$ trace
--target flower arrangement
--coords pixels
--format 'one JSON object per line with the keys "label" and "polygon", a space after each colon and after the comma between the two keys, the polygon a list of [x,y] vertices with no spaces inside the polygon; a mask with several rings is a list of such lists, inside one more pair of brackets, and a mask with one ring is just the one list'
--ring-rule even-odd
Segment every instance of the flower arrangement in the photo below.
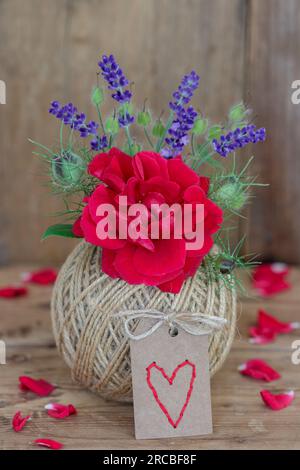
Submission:
{"label": "flower arrangement", "polygon": [[[104,88],[98,84],[92,92],[91,99],[98,117],[98,122],[90,120],[71,103],[64,105],[57,101],[52,102],[49,112],[61,122],[59,148],[51,149],[33,141],[41,150],[37,153],[45,159],[50,170],[52,186],[66,201],[66,209],[63,213],[67,223],[53,225],[44,232],[43,239],[53,235],[82,238],[91,244],[102,248],[102,271],[113,278],[120,278],[130,284],[143,284],[156,287],[165,292],[178,293],[186,279],[194,274],[204,260],[212,276],[221,276],[227,283],[228,275],[236,265],[245,266],[252,264],[253,260],[239,255],[243,240],[232,250],[228,242],[228,230],[223,223],[230,215],[239,215],[249,198],[249,190],[258,183],[246,173],[252,158],[238,172],[234,154],[241,147],[265,140],[265,128],[258,129],[251,123],[251,111],[241,102],[230,109],[225,123],[213,124],[190,104],[200,80],[195,70],[184,76],[169,105],[169,115],[167,119],[153,117],[145,102],[143,109],[137,111],[133,104],[132,86],[113,56],[103,55],[99,63],[98,78],[102,77],[114,102],[113,112],[107,116],[103,116]],[[202,204],[204,221],[203,243],[200,249],[189,249],[189,237],[176,238],[173,225],[169,239],[162,238],[160,231],[157,237],[152,236],[149,219],[152,205],[159,206],[165,204],[183,206],[189,203],[192,214],[192,224],[195,230],[196,204]],[[113,238],[109,233],[105,239],[100,239],[97,229],[106,216],[98,211],[99,206],[108,204],[114,207],[117,219],[122,219],[122,200],[126,196],[129,209],[133,204],[142,204],[147,208],[143,235],[132,237],[127,232],[132,217],[127,220],[126,238],[117,231]],[[226,170],[223,163],[231,153],[234,159],[231,168]],[[143,141],[134,137],[134,127],[141,129],[138,135],[144,135]],[[218,253],[211,254],[214,242],[219,246]],[[67,197],[77,195],[78,201],[70,203]],[[164,222],[160,218],[159,227]]]}

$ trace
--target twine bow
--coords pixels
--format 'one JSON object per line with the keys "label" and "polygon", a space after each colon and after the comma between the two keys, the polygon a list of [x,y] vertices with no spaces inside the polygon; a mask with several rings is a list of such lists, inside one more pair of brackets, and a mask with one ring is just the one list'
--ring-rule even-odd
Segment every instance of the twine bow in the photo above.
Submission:
{"label": "twine bow", "polygon": [[[164,312],[154,309],[147,309],[143,310],[126,310],[118,312],[115,316],[123,319],[125,332],[130,339],[135,340],[141,340],[151,335],[164,324],[167,324],[171,327],[176,327],[183,330],[192,335],[199,335],[216,330],[220,330],[227,322],[225,318],[214,316],[209,316],[199,313],[193,313],[170,311]],[[130,323],[133,320],[137,320],[140,319],[146,319],[155,320],[154,324],[141,334],[136,334]]]}

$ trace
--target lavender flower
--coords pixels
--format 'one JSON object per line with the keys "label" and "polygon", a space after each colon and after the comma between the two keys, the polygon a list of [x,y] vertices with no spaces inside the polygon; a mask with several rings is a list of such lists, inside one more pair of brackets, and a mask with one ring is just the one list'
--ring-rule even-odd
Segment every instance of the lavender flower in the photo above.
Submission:
{"label": "lavender flower", "polygon": [[102,71],[102,75],[108,83],[108,88],[115,91],[114,92],[111,97],[120,103],[125,103],[130,101],[132,95],[129,90],[123,90],[129,83],[122,70],[116,62],[113,55],[107,56],[103,54],[102,59],[98,64]]}
{"label": "lavender flower", "polygon": [[90,142],[91,149],[95,151],[99,151],[104,149],[104,148],[108,147],[108,141],[106,136],[101,137],[97,136]]}
{"label": "lavender flower", "polygon": [[118,122],[120,127],[127,127],[134,122],[134,116],[132,116],[128,113],[130,112],[121,112],[120,114],[119,112]]}
{"label": "lavender flower", "polygon": [[[115,60],[114,56],[112,55],[109,56],[103,55],[101,60],[98,64],[102,72],[103,78],[107,81],[109,89],[114,91],[112,95],[110,96],[123,106],[130,102],[132,95],[129,89],[123,89],[128,86],[129,82],[125,76],[122,70]],[[120,110],[118,120],[120,127],[127,127],[131,125],[134,121],[134,117],[126,110]]]}
{"label": "lavender flower", "polygon": [[199,86],[199,82],[200,78],[194,70],[191,73],[184,76],[177,90],[173,94],[174,101],[170,102],[169,105],[172,110],[176,112],[176,113],[182,109],[184,104],[188,104],[192,97],[194,92],[197,88]]}
{"label": "lavender flower", "polygon": [[256,126],[252,125],[247,125],[241,129],[239,128],[226,134],[221,136],[219,140],[215,139],[212,142],[214,150],[222,156],[225,157],[231,152],[238,148],[241,148],[245,146],[250,143],[256,143],[260,141],[264,141],[266,137],[266,132],[265,128],[256,129]]}
{"label": "lavender flower", "polygon": [[76,107],[71,103],[65,105],[61,105],[59,101],[53,101],[49,110],[49,113],[55,116],[60,120],[66,125],[70,126],[70,128],[80,132],[80,136],[84,138],[90,135],[95,135],[99,126],[95,121],[91,121],[86,124],[86,115],[83,113],[79,113]]}
{"label": "lavender flower", "polygon": [[161,152],[165,158],[171,158],[176,155],[181,153],[184,146],[188,144],[189,142],[188,132],[192,129],[197,113],[191,105],[186,110],[182,107],[177,111],[177,115],[168,131],[168,136],[165,140],[167,147],[163,148]]}
{"label": "lavender flower", "polygon": [[194,70],[191,73],[184,76],[177,90],[173,94],[174,100],[169,103],[170,109],[175,113],[175,117],[168,131],[168,135],[165,139],[167,146],[160,151],[165,158],[170,158],[182,152],[184,146],[188,144],[189,140],[188,133],[193,127],[197,114],[193,107],[185,108],[185,105],[189,103],[192,97],[194,92],[198,86],[200,78]]}

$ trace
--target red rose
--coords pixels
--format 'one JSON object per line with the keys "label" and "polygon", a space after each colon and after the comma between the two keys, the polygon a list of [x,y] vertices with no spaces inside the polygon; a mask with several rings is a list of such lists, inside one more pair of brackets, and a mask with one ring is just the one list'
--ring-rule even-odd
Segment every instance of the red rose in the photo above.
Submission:
{"label": "red rose", "polygon": [[[175,293],[179,292],[183,283],[186,278],[195,274],[203,258],[210,250],[213,244],[212,235],[219,229],[222,222],[222,210],[207,198],[209,180],[204,177],[200,177],[178,157],[168,160],[153,152],[139,152],[133,157],[128,156],[116,148],[112,148],[109,152],[96,155],[88,167],[88,172],[101,181],[89,198],[80,219],[80,224],[84,238],[87,242],[102,247],[102,270],[111,277],[122,279],[130,284],[145,284],[159,287],[163,291]],[[153,239],[149,236],[137,239],[112,237],[104,240],[99,239],[96,232],[97,225],[101,218],[96,212],[99,205],[105,203],[112,204],[115,208],[117,217],[121,217],[120,210],[120,196],[127,196],[128,206],[140,202],[150,210],[153,203],[170,205],[176,203],[182,205],[189,202],[193,212],[197,203],[204,205],[204,244],[200,250],[188,249],[186,238],[176,239],[172,230],[170,239]],[[79,235],[78,221],[75,232]]]}

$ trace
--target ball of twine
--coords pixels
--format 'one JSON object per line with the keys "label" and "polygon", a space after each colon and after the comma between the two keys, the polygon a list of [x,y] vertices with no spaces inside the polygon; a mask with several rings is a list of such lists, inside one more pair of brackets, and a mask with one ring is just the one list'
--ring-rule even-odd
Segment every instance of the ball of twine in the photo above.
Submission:
{"label": "ball of twine", "polygon": [[113,315],[123,310],[154,309],[161,311],[201,312],[206,315],[220,316],[227,319],[226,325],[220,330],[210,335],[209,350],[210,372],[212,376],[222,365],[230,349],[235,334],[236,316],[236,290],[226,288],[222,282],[209,282],[205,267],[201,266],[195,276],[186,280],[179,294],[163,293],[158,288],[141,285],[130,285],[121,280],[112,279],[102,272],[100,268],[101,250],[82,241],[69,256],[61,269],[54,287],[51,309],[54,334],[59,351],[70,369],[74,380],[105,398],[120,401],[132,401],[132,390],[129,340],[125,334],[123,320]]}

